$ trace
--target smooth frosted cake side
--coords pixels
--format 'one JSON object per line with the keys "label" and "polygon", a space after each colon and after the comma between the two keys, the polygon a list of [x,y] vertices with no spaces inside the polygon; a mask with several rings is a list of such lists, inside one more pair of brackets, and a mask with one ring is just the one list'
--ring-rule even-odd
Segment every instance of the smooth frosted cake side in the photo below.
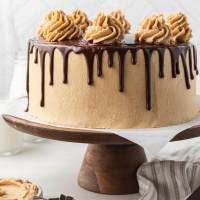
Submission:
{"label": "smooth frosted cake side", "polygon": [[100,128],[135,128],[158,127],[165,126],[187,122],[192,119],[197,115],[198,111],[196,99],[196,75],[198,74],[196,58],[196,51],[195,46],[189,43],[175,44],[135,44],[131,41],[113,44],[91,44],[79,39],[70,40],[59,42],[49,42],[32,38],[29,42],[28,55],[27,85],[28,99],[28,112],[43,121],[75,127]]}

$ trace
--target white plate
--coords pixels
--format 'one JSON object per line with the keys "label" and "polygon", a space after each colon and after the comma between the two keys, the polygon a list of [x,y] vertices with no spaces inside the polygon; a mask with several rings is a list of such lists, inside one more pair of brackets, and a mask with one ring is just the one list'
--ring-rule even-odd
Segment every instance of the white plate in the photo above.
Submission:
{"label": "white plate", "polygon": [[[180,132],[193,126],[200,125],[200,113],[198,113],[198,115],[192,120],[186,123],[170,126],[158,128],[146,128],[140,129],[142,128],[134,129],[94,129],[96,130],[109,132],[114,133],[133,142],[138,144],[144,148],[147,152],[151,152],[151,155],[154,155],[160,151],[167,143],[168,142]],[[17,99],[7,102],[6,110],[4,108],[3,113],[7,114],[34,122],[40,123],[43,124],[52,125],[58,127],[64,127],[65,129],[66,125],[61,125],[63,124],[57,125],[53,124],[42,121],[35,118],[25,111],[27,103],[27,99],[28,98],[25,97]],[[198,95],[198,103],[200,104],[200,98]],[[152,146],[154,146],[154,150],[152,153]],[[83,129],[86,130],[95,130],[93,129]],[[68,126],[67,128],[74,128],[69,126]],[[200,105],[199,106],[200,109]]]}

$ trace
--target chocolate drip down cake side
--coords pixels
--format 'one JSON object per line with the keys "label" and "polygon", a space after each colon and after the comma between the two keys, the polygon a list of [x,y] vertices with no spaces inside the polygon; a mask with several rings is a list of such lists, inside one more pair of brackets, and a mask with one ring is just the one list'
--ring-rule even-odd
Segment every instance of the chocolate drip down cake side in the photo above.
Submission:
{"label": "chocolate drip down cake side", "polygon": [[137,32],[131,35],[131,40],[124,39],[130,28],[130,24],[120,11],[114,11],[106,15],[100,12],[93,21],[89,21],[86,14],[79,10],[66,14],[62,11],[51,11],[46,17],[38,32],[39,38],[29,40],[28,51],[28,59],[27,82],[28,104],[27,111],[32,115],[44,121],[56,124],[61,124],[73,127],[102,128],[133,128],[158,127],[184,123],[194,118],[198,112],[196,96],[197,55],[195,46],[189,42],[192,34],[186,16],[181,13],[176,13],[164,19],[163,15],[157,14],[147,17],[141,22]]}

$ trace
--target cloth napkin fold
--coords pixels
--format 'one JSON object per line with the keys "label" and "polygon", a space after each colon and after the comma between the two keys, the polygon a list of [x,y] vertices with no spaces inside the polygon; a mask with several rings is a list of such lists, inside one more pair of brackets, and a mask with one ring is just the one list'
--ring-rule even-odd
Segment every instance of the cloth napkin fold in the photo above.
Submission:
{"label": "cloth napkin fold", "polygon": [[155,157],[149,162],[145,163],[138,169],[137,176],[138,179],[141,197],[139,200],[186,200],[200,185],[200,164],[199,160],[200,156],[200,138],[194,138],[196,139],[184,140],[186,141],[171,142],[165,146],[163,150]]}

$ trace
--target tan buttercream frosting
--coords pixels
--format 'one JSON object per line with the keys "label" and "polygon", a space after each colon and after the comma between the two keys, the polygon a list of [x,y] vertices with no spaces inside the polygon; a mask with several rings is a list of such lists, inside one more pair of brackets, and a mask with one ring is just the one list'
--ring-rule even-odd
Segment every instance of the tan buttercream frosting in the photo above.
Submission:
{"label": "tan buttercream frosting", "polygon": [[113,17],[121,24],[124,29],[124,32],[127,33],[128,33],[128,30],[129,32],[131,26],[130,24],[121,11],[122,10],[114,10],[116,11],[112,11],[109,15]]}
{"label": "tan buttercream frosting", "polygon": [[110,44],[118,42],[120,42],[123,37],[124,33],[123,28],[119,22],[114,18],[108,15],[106,15],[103,13],[99,13],[96,18],[93,22],[91,26],[88,27],[85,33],[84,38],[85,40],[89,42],[96,43]]}
{"label": "tan buttercream frosting", "polygon": [[89,26],[90,22],[85,12],[84,12],[80,10],[76,9],[77,10],[72,11],[70,15],[73,19],[75,24],[84,32],[88,26]]}
{"label": "tan buttercream frosting", "polygon": [[80,37],[81,30],[80,29],[74,22],[72,18],[64,13],[63,11],[59,10],[53,10],[55,11],[50,11],[46,17],[45,18],[44,22],[40,27],[38,31],[38,36],[49,42],[53,42],[60,41],[77,38]]}
{"label": "tan buttercream frosting", "polygon": [[170,43],[170,32],[169,28],[165,23],[165,22],[164,18],[162,14],[155,14],[145,18],[140,24],[139,29],[136,33],[135,36],[135,41],[139,43],[156,44],[165,44],[165,45]]}
{"label": "tan buttercream frosting", "polygon": [[0,179],[0,200],[30,200],[30,199],[38,194],[38,187],[30,182],[28,181],[19,180],[9,179]]}
{"label": "tan buttercream frosting", "polygon": [[1,196],[5,195],[5,193],[0,187],[0,199],[1,197]]}
{"label": "tan buttercream frosting", "polygon": [[188,42],[192,36],[192,32],[191,28],[190,28],[188,23],[187,18],[183,13],[179,12],[174,14],[173,14],[169,16],[168,17],[166,22],[170,29],[171,33],[171,39],[173,43],[175,43]]}

